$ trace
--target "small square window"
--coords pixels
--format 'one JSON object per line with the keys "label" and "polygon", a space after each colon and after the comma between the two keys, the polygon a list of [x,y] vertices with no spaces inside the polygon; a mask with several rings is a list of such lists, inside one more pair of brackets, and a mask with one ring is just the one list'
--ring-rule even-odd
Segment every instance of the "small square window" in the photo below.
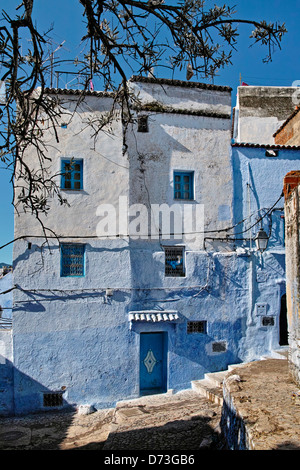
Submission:
{"label": "small square window", "polygon": [[81,190],[83,187],[83,160],[76,160],[70,159],[72,160],[62,160],[61,169],[61,189]]}
{"label": "small square window", "polygon": [[61,277],[80,277],[84,276],[84,260],[85,246],[80,244],[61,244]]}
{"label": "small square window", "polygon": [[170,277],[185,277],[184,260],[184,247],[165,247],[165,276]]}
{"label": "small square window", "polygon": [[144,115],[138,117],[138,132],[144,132],[144,133],[148,132],[148,116]]}
{"label": "small square window", "polygon": [[192,172],[174,172],[174,199],[189,200],[193,200],[194,198],[194,193],[193,195],[194,189],[194,173]]}
{"label": "small square window", "polygon": [[205,321],[189,321],[187,324],[187,333],[189,334],[196,333],[207,334],[207,322]]}

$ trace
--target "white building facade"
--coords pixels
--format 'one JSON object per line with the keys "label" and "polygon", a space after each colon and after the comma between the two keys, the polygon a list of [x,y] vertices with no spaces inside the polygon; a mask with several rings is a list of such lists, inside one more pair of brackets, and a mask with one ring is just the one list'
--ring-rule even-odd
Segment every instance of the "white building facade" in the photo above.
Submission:
{"label": "white building facade", "polygon": [[[80,102],[76,91],[51,89],[46,91],[63,111],[58,129],[59,143],[45,121],[44,139],[51,160],[49,170],[56,178],[62,196],[67,199],[69,205],[62,205],[53,197],[48,215],[43,220],[50,236],[46,244],[40,224],[27,214],[15,215],[15,238],[22,237],[14,246],[13,352],[15,413],[19,414],[52,408],[90,404],[97,408],[111,407],[120,399],[189,388],[193,380],[201,379],[206,372],[226,369],[229,364],[252,360],[279,345],[278,330],[253,321],[249,335],[249,318],[253,320],[253,265],[238,244],[226,239],[236,221],[235,187],[233,183],[234,167],[230,144],[232,135],[230,88],[194,83],[133,77],[128,85],[140,101],[132,106],[136,120],[126,130],[126,149],[123,145],[123,127],[117,109],[111,123],[94,138],[98,123],[111,109],[113,97],[105,93],[89,92]],[[28,155],[28,165],[34,168],[37,162],[34,151]]]}

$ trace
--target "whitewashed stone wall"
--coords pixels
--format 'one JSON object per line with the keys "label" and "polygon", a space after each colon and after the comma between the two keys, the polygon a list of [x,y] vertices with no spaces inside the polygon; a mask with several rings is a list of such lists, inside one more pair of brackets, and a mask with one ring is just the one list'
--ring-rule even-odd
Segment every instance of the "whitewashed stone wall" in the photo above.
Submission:
{"label": "whitewashed stone wall", "polygon": [[[299,305],[300,283],[299,271],[300,255],[300,251],[299,200],[299,185],[295,185],[295,180],[299,180],[300,172],[294,172],[294,174],[287,175],[285,179],[286,198],[285,203],[286,233],[286,259],[287,281],[287,302],[289,330],[289,361],[291,374],[295,382],[300,386],[300,309]],[[292,189],[287,188],[290,184]]]}

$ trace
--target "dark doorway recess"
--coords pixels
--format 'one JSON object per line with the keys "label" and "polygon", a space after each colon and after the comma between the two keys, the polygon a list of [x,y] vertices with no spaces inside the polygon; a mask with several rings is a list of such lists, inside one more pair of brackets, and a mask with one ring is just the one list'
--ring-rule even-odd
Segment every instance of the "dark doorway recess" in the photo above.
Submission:
{"label": "dark doorway recess", "polygon": [[284,294],[281,298],[281,306],[279,324],[279,344],[282,346],[288,345],[288,334],[287,313],[286,294]]}

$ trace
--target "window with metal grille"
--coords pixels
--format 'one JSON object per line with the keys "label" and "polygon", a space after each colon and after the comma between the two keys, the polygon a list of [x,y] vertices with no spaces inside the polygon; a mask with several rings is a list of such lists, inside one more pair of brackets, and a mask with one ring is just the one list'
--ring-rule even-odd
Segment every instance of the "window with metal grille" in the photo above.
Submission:
{"label": "window with metal grille", "polygon": [[138,132],[148,132],[148,116],[144,115],[138,117]]}
{"label": "window with metal grille", "polygon": [[85,246],[81,244],[61,244],[61,276],[66,277],[72,276],[77,277],[84,276],[84,260]]}
{"label": "window with metal grille", "polygon": [[194,333],[199,333],[206,334],[207,332],[207,322],[205,321],[191,321],[187,323],[187,333],[191,334]]}
{"label": "window with metal grille", "polygon": [[58,407],[63,405],[63,396],[62,392],[56,392],[58,393],[52,392],[54,393],[44,393],[43,396],[43,406],[46,407]]}
{"label": "window with metal grille", "polygon": [[185,277],[184,258],[184,247],[165,247],[165,276],[172,277]]}
{"label": "window with metal grille", "polygon": [[262,326],[273,326],[275,325],[275,321],[273,316],[267,317],[269,316],[264,316],[263,318],[262,316],[261,323],[262,321]]}
{"label": "window with metal grille", "polygon": [[174,172],[174,199],[188,200],[192,200],[194,199],[193,190],[194,182],[193,184],[194,177],[194,173],[192,172],[176,172],[178,171]]}
{"label": "window with metal grille", "polygon": [[62,189],[79,190],[83,189],[83,160],[69,159],[71,160],[62,160],[61,177],[61,185]]}

